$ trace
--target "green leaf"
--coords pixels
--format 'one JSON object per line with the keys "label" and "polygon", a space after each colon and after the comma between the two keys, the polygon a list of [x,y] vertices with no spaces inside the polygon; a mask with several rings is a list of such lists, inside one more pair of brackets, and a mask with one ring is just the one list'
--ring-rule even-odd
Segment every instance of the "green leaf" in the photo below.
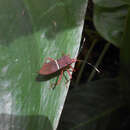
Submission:
{"label": "green leaf", "polygon": [[128,12],[128,6],[127,2],[120,0],[116,1],[110,0],[99,0],[97,1],[95,0],[94,13],[94,23],[97,30],[101,35],[102,36],[108,41],[114,44],[115,46],[120,47],[122,37],[124,29],[126,17]]}
{"label": "green leaf", "polygon": [[45,57],[51,57],[55,59],[62,57],[62,53],[69,54],[72,58],[76,58],[78,51],[80,43],[85,11],[86,10],[87,0],[80,0],[76,2],[75,0],[52,0],[54,1],[42,0],[37,1],[35,0],[11,0],[13,1],[7,0],[8,1],[1,0],[0,3],[0,61],[0,105],[0,123],[1,129],[7,128],[6,130],[12,129],[15,130],[40,130],[44,128],[44,130],[56,130],[60,116],[62,111],[68,88],[65,87],[65,77],[61,82],[55,89],[50,88],[51,84],[56,82],[58,76],[52,78],[46,81],[41,81],[41,82],[37,80],[38,73],[43,64]]}

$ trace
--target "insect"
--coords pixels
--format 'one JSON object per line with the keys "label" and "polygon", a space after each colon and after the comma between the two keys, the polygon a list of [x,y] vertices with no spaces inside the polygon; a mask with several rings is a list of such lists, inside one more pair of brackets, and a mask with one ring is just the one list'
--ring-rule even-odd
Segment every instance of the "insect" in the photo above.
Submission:
{"label": "insect", "polygon": [[[59,59],[55,60],[49,57],[46,59],[45,58],[45,62],[39,72],[40,75],[45,75],[45,76],[53,74],[59,71],[60,71],[60,75],[58,80],[56,84],[57,85],[59,84],[62,78],[64,71],[68,71],[67,72],[71,80],[72,76],[69,70],[71,69],[73,73],[73,71],[75,71],[73,67],[72,68],[71,64],[76,62],[78,60],[76,59],[71,59],[69,55],[65,55]],[[48,59],[49,61],[48,63],[46,62]]]}

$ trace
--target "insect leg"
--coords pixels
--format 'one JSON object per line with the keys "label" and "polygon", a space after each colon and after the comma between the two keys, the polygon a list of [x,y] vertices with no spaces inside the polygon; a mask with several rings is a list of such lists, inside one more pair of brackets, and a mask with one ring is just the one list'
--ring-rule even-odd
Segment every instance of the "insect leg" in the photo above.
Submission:
{"label": "insect leg", "polygon": [[62,78],[63,74],[63,70],[62,70],[58,80],[56,85],[58,85],[60,82]]}
{"label": "insect leg", "polygon": [[68,66],[72,69],[72,73],[74,71],[75,73],[76,70],[70,65]]}

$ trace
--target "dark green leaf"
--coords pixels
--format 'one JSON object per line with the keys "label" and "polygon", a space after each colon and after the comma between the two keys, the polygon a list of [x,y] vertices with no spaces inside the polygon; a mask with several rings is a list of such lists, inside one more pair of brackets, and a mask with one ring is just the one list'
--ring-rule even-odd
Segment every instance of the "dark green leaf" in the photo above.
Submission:
{"label": "dark green leaf", "polygon": [[130,84],[130,8],[129,6],[128,14],[125,27],[124,32],[122,43],[121,48],[121,76],[120,74],[121,78],[121,86],[123,94],[123,96],[129,105],[130,105],[129,102],[130,104],[130,86],[129,88]]}
{"label": "dark green leaf", "polygon": [[[97,30],[104,38],[115,45],[115,46],[120,47],[122,37],[124,29],[125,23],[126,18],[128,10],[128,5],[125,3],[120,1],[106,0],[107,1],[102,0],[99,2],[95,1],[94,16],[94,23]],[[110,4],[107,4],[108,3]]]}
{"label": "dark green leaf", "polygon": [[93,82],[89,82],[85,85],[83,85],[76,89],[71,91],[68,96],[63,113],[61,117],[61,121],[59,126],[59,130],[68,130],[71,128],[73,128],[75,130],[87,130],[87,129],[91,130],[95,130],[96,129],[99,123],[99,119],[104,119],[100,121],[104,123],[106,123],[101,125],[103,126],[103,130],[105,129],[106,125],[104,125],[108,122],[108,120],[106,116],[110,115],[112,111],[116,110],[122,104],[120,96],[120,87],[116,79],[103,79],[102,80],[98,80]]}

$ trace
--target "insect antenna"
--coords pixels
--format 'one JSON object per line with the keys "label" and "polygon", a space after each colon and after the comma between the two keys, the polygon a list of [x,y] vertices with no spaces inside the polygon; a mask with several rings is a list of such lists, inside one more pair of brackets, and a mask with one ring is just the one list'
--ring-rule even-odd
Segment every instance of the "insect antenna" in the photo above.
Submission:
{"label": "insect antenna", "polygon": [[[98,71],[96,72],[100,73],[99,69],[90,63],[88,62],[86,63],[89,65],[94,69],[96,70],[94,71]],[[72,62],[83,62],[85,60],[82,60],[72,59]]]}
{"label": "insect antenna", "polygon": [[83,62],[83,60],[72,59],[72,62]]}

